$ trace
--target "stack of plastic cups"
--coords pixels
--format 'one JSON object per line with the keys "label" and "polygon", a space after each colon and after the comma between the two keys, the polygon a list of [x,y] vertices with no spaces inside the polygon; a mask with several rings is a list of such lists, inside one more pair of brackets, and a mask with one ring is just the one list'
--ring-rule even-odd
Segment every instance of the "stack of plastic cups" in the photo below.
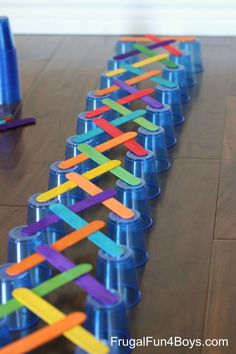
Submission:
{"label": "stack of plastic cups", "polygon": [[178,85],[180,90],[181,100],[183,104],[188,102],[190,99],[188,88],[186,73],[185,69],[183,65],[180,65],[176,68],[170,68],[165,66],[162,73],[163,78],[167,80],[175,83]]}
{"label": "stack of plastic cups", "polygon": [[132,250],[133,252],[135,267],[138,268],[143,267],[148,260],[148,254],[146,250],[145,241],[145,237],[144,232],[142,228],[142,223],[140,214],[138,211],[134,211],[134,216],[129,219],[124,219],[113,213],[110,213],[108,217],[107,230],[107,235],[119,245],[123,245]]}
{"label": "stack of plastic cups", "polygon": [[[40,194],[35,194],[28,199],[27,216],[27,224],[31,224],[40,220],[52,212],[49,210],[49,206],[51,205],[59,202],[58,198],[55,198],[49,201],[45,202],[38,202],[36,198]],[[41,231],[43,238],[43,242],[47,244],[51,244],[55,242],[63,236],[65,235],[65,230],[64,225],[62,221],[58,221],[58,222],[41,230]],[[23,233],[24,235],[26,236],[28,235]]]}
{"label": "stack of plastic cups", "polygon": [[134,186],[127,183],[121,180],[117,180],[115,188],[117,192],[116,196],[119,201],[126,206],[131,209],[136,210],[140,213],[141,217],[143,230],[149,229],[153,224],[153,220],[151,216],[151,212],[148,200],[147,186],[143,180],[141,180],[140,184]]}
{"label": "stack of plastic cups", "polygon": [[[50,167],[49,172],[49,189],[59,186],[64,183],[69,181],[66,177],[66,173],[74,172],[78,173],[79,171],[78,165],[71,168],[62,170],[58,165],[59,165],[61,161],[53,163]],[[84,199],[85,195],[84,191],[82,190],[78,187],[74,188],[70,191],[66,193],[59,195],[58,198],[59,202],[67,206],[70,206],[74,204],[80,200]]]}
{"label": "stack of plastic cups", "polygon": [[171,60],[177,64],[181,64],[185,67],[187,79],[187,83],[189,88],[194,87],[192,86],[196,85],[196,79],[194,71],[193,63],[192,62],[192,58],[190,53],[185,51],[182,51],[182,55],[178,56],[172,55],[170,55],[170,60]]}
{"label": "stack of plastic cups", "polygon": [[19,77],[18,70],[17,55],[14,40],[11,31],[9,21],[7,17],[2,16],[0,19],[0,99],[1,113],[6,112],[10,109],[15,105],[20,102],[21,98]]}
{"label": "stack of plastic cups", "polygon": [[170,168],[170,163],[167,150],[166,140],[164,128],[160,127],[158,130],[154,131],[150,131],[140,127],[138,130],[137,142],[141,145],[147,150],[152,151],[154,155],[156,161],[157,171],[158,174],[164,172]]}
{"label": "stack of plastic cups", "polygon": [[156,89],[155,93],[155,97],[161,102],[170,106],[172,111],[173,116],[173,120],[174,126],[176,126],[181,125],[184,121],[185,120],[183,112],[181,99],[180,95],[180,91],[178,86],[175,87],[177,88],[169,88],[162,86],[157,86]]}
{"label": "stack of plastic cups", "polygon": [[173,115],[171,109],[169,105],[164,104],[163,108],[158,109],[151,106],[146,106],[146,112],[145,116],[148,120],[157,125],[165,129],[165,133],[167,149],[173,147],[176,143],[177,142],[174,129],[173,120]]}
{"label": "stack of plastic cups", "polygon": [[[104,105],[102,102],[103,99],[108,98],[114,98],[114,93],[113,95],[111,94],[100,96],[96,96],[96,90],[94,91],[89,91],[87,95],[86,100],[85,110],[88,111],[94,110]],[[109,121],[117,117],[117,113],[111,110],[110,111],[103,114],[103,117]],[[85,120],[86,119],[91,121],[94,119],[88,118],[87,118],[83,115],[87,112],[84,112],[80,114],[82,114]]]}
{"label": "stack of plastic cups", "polygon": [[129,41],[131,42],[123,41],[117,41],[115,51],[117,55],[126,53],[127,52],[131,51],[135,48],[133,48],[133,44],[135,44],[135,42]]}
{"label": "stack of plastic cups", "polygon": [[[17,288],[22,287],[31,288],[32,286],[30,278],[29,272],[24,272],[19,275],[15,276],[9,276],[6,272],[7,268],[13,264],[9,263],[0,266],[0,304],[4,304],[8,302],[8,301],[12,299],[12,291]],[[22,308],[6,316],[5,318],[7,325],[7,327],[4,325],[3,329],[5,330],[7,335],[7,329],[12,332],[24,330],[29,328],[35,325],[39,320],[39,318],[23,306]],[[3,334],[1,331],[0,338]]]}
{"label": "stack of plastic cups", "polygon": [[[85,328],[95,335],[96,338],[100,340],[106,344],[111,348],[108,354],[127,354],[131,351],[129,347],[124,345],[119,345],[118,340],[123,341],[126,343],[130,338],[128,326],[128,321],[125,307],[122,295],[119,293],[112,290],[117,297],[117,302],[113,304],[109,304],[105,305],[98,302],[91,296],[89,295],[86,300],[85,310],[86,310],[87,319],[85,323]],[[74,354],[85,354],[86,352],[79,348],[77,348]]]}
{"label": "stack of plastic cups", "polygon": [[[131,57],[124,59],[118,60],[113,57],[109,58],[108,60],[107,67],[108,71],[112,71],[120,68],[121,66],[121,64],[126,64],[130,65],[139,60],[138,56],[131,56]],[[123,53],[117,53],[120,54],[125,54]],[[130,49],[133,50],[133,49],[134,48]]]}
{"label": "stack of plastic cups", "polygon": [[[43,244],[44,242],[43,236],[41,232],[36,233],[28,236],[25,236],[21,231],[27,226],[26,225],[18,226],[10,230],[8,237],[8,263],[18,263],[23,259],[35,253],[37,246]],[[47,280],[51,276],[51,272],[49,268],[46,264],[42,264],[36,267],[32,267],[29,271],[30,276],[31,286],[34,287],[43,282]]]}
{"label": "stack of plastic cups", "polygon": [[[78,135],[89,132],[90,131],[96,128],[97,128],[97,126],[93,121],[95,118],[94,119],[88,118],[85,117],[86,112],[81,112],[83,113],[80,113],[77,119],[77,132],[76,132]],[[99,145],[107,140],[107,135],[106,133],[102,133],[92,139],[92,142],[93,146]]]}
{"label": "stack of plastic cups", "polygon": [[138,287],[138,282],[133,252],[130,248],[123,246],[124,253],[118,257],[113,257],[101,250],[98,253],[96,271],[96,275],[98,280],[105,285],[106,288],[110,290],[114,290],[113,289],[122,294],[124,302],[126,308],[129,309],[137,305],[141,298],[141,294]]}
{"label": "stack of plastic cups", "polygon": [[195,41],[180,41],[179,43],[179,47],[182,51],[183,50],[190,52],[192,59],[194,70],[195,73],[200,73],[204,71],[202,59],[201,48],[201,43],[197,40],[193,40]]}
{"label": "stack of plastic cups", "polygon": [[0,348],[3,347],[11,342],[11,338],[7,322],[6,318],[0,318]]}
{"label": "stack of plastic cups", "polygon": [[145,181],[147,187],[148,199],[153,199],[158,197],[161,191],[158,182],[157,168],[155,158],[153,152],[149,151],[147,155],[143,156],[138,156],[128,151],[125,156],[125,169],[132,173],[135,176],[141,178]]}

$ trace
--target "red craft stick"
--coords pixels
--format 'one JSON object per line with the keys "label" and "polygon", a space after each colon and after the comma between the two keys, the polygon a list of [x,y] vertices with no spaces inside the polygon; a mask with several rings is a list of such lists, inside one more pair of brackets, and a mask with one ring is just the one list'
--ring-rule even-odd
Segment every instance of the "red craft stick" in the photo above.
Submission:
{"label": "red craft stick", "polygon": [[[123,131],[116,127],[115,126],[104,119],[102,118],[96,118],[95,120],[94,118],[94,123],[106,132],[113,137],[117,137],[123,134]],[[145,156],[149,153],[144,148],[133,139],[123,143],[123,145],[127,147],[131,152],[138,156]]]}
{"label": "red craft stick", "polygon": [[[154,91],[155,90],[151,88],[147,88],[147,89],[140,90],[139,92],[132,94],[126,96],[116,101],[118,103],[123,105],[134,101],[148,95],[152,94]],[[102,106],[94,110],[87,112],[85,115],[86,118],[93,118],[111,110],[111,108],[105,105]]]}

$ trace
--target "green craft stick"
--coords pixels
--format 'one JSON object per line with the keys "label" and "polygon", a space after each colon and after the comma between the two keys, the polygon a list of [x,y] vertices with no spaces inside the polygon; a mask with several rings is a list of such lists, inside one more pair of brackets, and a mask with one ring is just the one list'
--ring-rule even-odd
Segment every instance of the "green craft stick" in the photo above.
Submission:
{"label": "green craft stick", "polygon": [[[155,76],[148,79],[158,84],[168,88],[175,88],[177,87],[176,83],[174,83],[163,78],[159,76]],[[140,68],[136,68],[132,65],[127,64],[123,63],[121,63],[120,66],[121,68],[125,69],[130,72],[136,75],[141,75],[146,73],[147,72]]]}
{"label": "green craft stick", "polygon": [[[103,103],[119,113],[123,115],[126,115],[133,112],[124,106],[110,99],[103,99],[102,102]],[[160,127],[152,123],[145,118],[144,117],[140,117],[135,119],[134,118],[134,122],[146,129],[150,131],[155,131],[160,129]],[[114,125],[115,120],[110,122],[113,124]]]}
{"label": "green craft stick", "polygon": [[[150,57],[158,55],[157,54],[157,53],[150,49],[145,46],[138,43],[134,43],[136,44],[133,44],[133,48],[138,50],[144,54]],[[168,59],[162,59],[158,61],[170,68],[178,68],[178,65],[172,61]]]}
{"label": "green craft stick", "polygon": [[[109,159],[101,153],[99,152],[94,148],[87,144],[78,144],[77,149],[81,152],[85,154],[91,159],[97,163],[102,164],[109,161]],[[119,166],[110,170],[110,172],[122,180],[131,185],[139,185],[141,182],[140,178],[138,178],[134,176],[123,168]]]}
{"label": "green craft stick", "polygon": [[[92,270],[92,265],[87,263],[76,266],[69,270],[59,274],[33,288],[32,291],[36,294],[42,297],[45,296],[60,287],[88,272]],[[0,305],[0,318],[10,314],[24,306],[14,298],[4,304]]]}

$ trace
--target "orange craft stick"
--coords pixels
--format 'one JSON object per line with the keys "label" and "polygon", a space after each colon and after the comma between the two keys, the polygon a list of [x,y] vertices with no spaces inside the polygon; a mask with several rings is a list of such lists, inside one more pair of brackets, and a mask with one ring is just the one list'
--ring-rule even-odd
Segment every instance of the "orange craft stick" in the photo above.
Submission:
{"label": "orange craft stick", "polygon": [[[113,138],[103,143],[96,146],[95,147],[96,150],[102,153],[126,142],[136,137],[138,133],[134,132],[130,132],[120,135],[119,137]],[[82,153],[81,154],[66,160],[60,163],[59,166],[62,169],[67,169],[77,165],[89,159],[89,158],[86,154]]]}
{"label": "orange craft stick", "polygon": [[[196,39],[196,37],[194,36],[182,36],[178,37],[174,36],[171,36],[167,37],[161,37],[160,36],[161,40],[166,40],[175,39],[177,41],[195,41]],[[144,37],[120,37],[119,40],[125,42],[150,42],[150,40],[148,38]]]}
{"label": "orange craft stick", "polygon": [[[66,178],[91,195],[95,195],[103,190],[101,189],[90,181],[86,179],[77,173],[72,172],[67,174],[66,173]],[[119,211],[119,213],[123,212],[124,216],[122,217],[128,219],[134,216],[133,211],[129,209],[122,204],[117,200],[114,198],[110,198],[107,200],[102,202],[102,204],[108,208],[112,208],[113,211],[116,212],[115,210]]]}
{"label": "orange craft stick", "polygon": [[70,314],[61,320],[57,322],[38,330],[37,331],[10,344],[0,349],[0,354],[21,354],[26,353],[43,345],[58,337],[68,330],[74,327],[79,324],[81,324],[85,321],[86,317],[85,313],[79,312],[75,312]]}
{"label": "orange craft stick", "polygon": [[[132,85],[140,82],[155,76],[159,75],[162,72],[159,70],[153,70],[146,73],[139,75],[136,76],[130,79],[123,81],[126,83],[130,85]],[[96,96],[101,96],[106,95],[110,93],[120,89],[120,87],[115,85],[112,86],[101,90],[99,90],[96,92]]]}
{"label": "orange craft stick", "polygon": [[[78,230],[74,231],[63,237],[51,245],[52,248],[60,252],[70,247],[86,238],[91,234],[99,230],[105,226],[105,222],[101,220],[97,220],[89,223]],[[14,264],[6,269],[6,273],[13,276],[20,274],[45,261],[44,257],[39,254],[37,252],[21,260],[21,262]]]}

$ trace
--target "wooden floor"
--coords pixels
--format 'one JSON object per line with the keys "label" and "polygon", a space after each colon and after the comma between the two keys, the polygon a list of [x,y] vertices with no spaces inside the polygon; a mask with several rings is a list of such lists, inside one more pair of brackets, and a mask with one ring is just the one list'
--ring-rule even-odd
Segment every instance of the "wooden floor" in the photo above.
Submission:
{"label": "wooden floor", "polygon": [[[145,354],[161,353],[182,354],[188,353],[217,354],[236,354],[235,330],[236,326],[236,137],[236,38],[202,38],[205,73],[198,77],[198,85],[191,90],[191,101],[185,108],[187,120],[183,127],[177,129],[178,144],[171,152],[172,168],[161,177],[162,192],[157,204],[153,209],[155,224],[147,236],[150,259],[146,267],[141,281],[142,301],[131,313],[131,328],[133,337],[154,336],[158,338],[177,336],[184,338],[228,338],[230,344],[229,348],[195,348],[191,350],[183,347],[153,348],[143,348],[133,352]],[[48,171],[50,164],[64,158],[65,142],[67,137],[75,134],[76,116],[85,109],[85,98],[88,91],[97,88],[100,73],[104,70],[108,57],[113,54],[116,37],[88,36],[17,36],[16,41],[19,54],[23,99],[22,116],[37,116],[37,125],[5,133],[0,136],[0,232],[1,242],[0,255],[1,263],[6,262],[7,233],[13,226],[26,224],[26,201],[30,195],[47,189]],[[66,312],[83,309],[84,293],[72,283],[47,297],[51,302]],[[95,264],[96,248],[85,242],[81,246],[66,252],[68,256],[78,262],[89,261]],[[73,353],[74,347],[61,338],[34,353],[65,354]],[[95,208],[93,213],[86,215],[87,219],[105,217],[107,211]],[[101,185],[114,184],[114,179],[110,178],[101,181]],[[118,149],[116,157],[124,152]]]}

